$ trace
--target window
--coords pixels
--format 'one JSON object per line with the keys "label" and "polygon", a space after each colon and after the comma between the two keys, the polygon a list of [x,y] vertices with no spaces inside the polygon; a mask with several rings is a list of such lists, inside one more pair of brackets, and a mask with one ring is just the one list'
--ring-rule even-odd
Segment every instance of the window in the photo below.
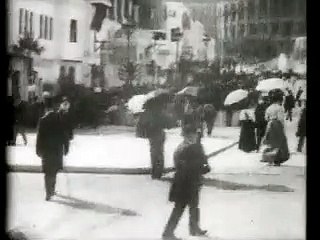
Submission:
{"label": "window", "polygon": [[39,28],[40,32],[39,30],[40,34],[40,38],[43,38],[44,37],[43,28],[44,20],[44,16],[42,15],[40,15],[40,30]]}
{"label": "window", "polygon": [[285,36],[290,36],[292,34],[293,24],[291,21],[287,21],[289,22],[285,22],[283,25],[283,29],[281,30],[283,30],[282,34]]}
{"label": "window", "polygon": [[255,35],[257,32],[257,28],[255,24],[250,24],[249,27],[249,33],[253,35]]}
{"label": "window", "polygon": [[245,31],[245,25],[243,24],[241,24],[239,30],[239,37],[244,37]]}
{"label": "window", "polygon": [[244,7],[243,2],[240,2],[239,5],[239,19],[244,19]]}
{"label": "window", "polygon": [[25,14],[24,27],[24,32],[28,32],[29,28],[28,30],[29,20],[29,11],[25,10]]}
{"label": "window", "polygon": [[265,0],[260,0],[260,6],[259,4],[260,10],[260,16],[265,16],[267,13],[267,1]]}
{"label": "window", "polygon": [[250,0],[248,3],[248,15],[249,19],[253,19],[255,14],[255,5],[254,0]]}
{"label": "window", "polygon": [[49,17],[45,16],[45,20],[44,27],[45,28],[44,31],[44,38],[47,39],[48,39],[48,18]]}
{"label": "window", "polygon": [[20,9],[19,14],[19,34],[22,34],[23,32],[23,21],[24,9]]}
{"label": "window", "polygon": [[274,35],[278,34],[279,28],[279,23],[272,23],[271,26],[271,31],[272,35]]}
{"label": "window", "polygon": [[73,19],[72,19],[70,23],[70,42],[77,42],[77,21]]}
{"label": "window", "polygon": [[50,28],[49,26],[50,33],[49,31],[50,34],[49,39],[52,40],[53,38],[53,18],[50,18]]}
{"label": "window", "polygon": [[33,34],[33,14],[34,13],[30,12],[30,18],[29,19],[30,21],[29,25],[30,33]]}

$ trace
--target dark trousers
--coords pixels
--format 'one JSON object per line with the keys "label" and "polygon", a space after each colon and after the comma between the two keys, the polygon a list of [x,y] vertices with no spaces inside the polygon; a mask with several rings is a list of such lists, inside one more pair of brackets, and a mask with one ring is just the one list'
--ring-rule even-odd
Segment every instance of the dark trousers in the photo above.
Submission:
{"label": "dark trousers", "polygon": [[259,150],[261,145],[261,142],[265,134],[266,128],[266,126],[258,126],[257,129],[256,133],[257,137],[257,150]]}
{"label": "dark trousers", "polygon": [[286,120],[288,120],[292,121],[292,108],[288,108],[290,109],[286,109],[287,115]]}
{"label": "dark trousers", "polygon": [[164,143],[165,139],[164,134],[160,134],[162,135],[158,135],[151,137],[153,138],[149,138],[150,147],[151,163],[151,167],[152,167],[151,171],[151,175],[153,179],[159,179],[162,177],[164,166]]}
{"label": "dark trousers", "polygon": [[200,231],[199,223],[200,217],[200,209],[198,208],[199,202],[199,196],[197,196],[192,202],[188,203],[175,203],[175,204],[165,228],[163,235],[173,235],[175,230],[184,211],[187,205],[189,208],[189,230],[191,234],[196,233],[194,232]]}
{"label": "dark trousers", "polygon": [[208,120],[205,120],[207,128],[207,132],[208,136],[211,136],[212,131],[214,124],[214,120],[210,120],[212,119]]}
{"label": "dark trousers", "polygon": [[297,151],[300,152],[302,152],[302,149],[304,145],[305,140],[305,136],[300,136],[299,138]]}
{"label": "dark trousers", "polygon": [[27,143],[27,138],[25,132],[25,128],[21,125],[15,125],[14,130],[14,137],[13,142],[15,145],[16,141],[17,135],[20,134],[22,135],[24,142],[25,146]]}
{"label": "dark trousers", "polygon": [[48,197],[50,197],[54,195],[55,191],[56,181],[57,171],[47,171],[49,172],[44,172],[45,189],[46,195]]}

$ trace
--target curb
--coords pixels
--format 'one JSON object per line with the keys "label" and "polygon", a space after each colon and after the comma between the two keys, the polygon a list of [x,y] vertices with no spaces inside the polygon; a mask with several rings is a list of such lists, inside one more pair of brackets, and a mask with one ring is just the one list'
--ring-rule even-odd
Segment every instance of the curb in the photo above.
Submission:
{"label": "curb", "polygon": [[[86,167],[76,167],[70,166],[68,167],[64,167],[64,169],[60,171],[63,173],[92,174],[109,174],[130,175],[145,175],[150,174],[151,170],[151,168],[108,168]],[[11,164],[7,165],[7,172],[26,173],[42,173],[42,167],[40,166],[22,165],[9,165]],[[231,144],[208,155],[209,159],[210,158],[219,154],[231,148],[239,142],[235,142]],[[174,170],[174,167],[166,168],[164,170],[164,174],[174,171]]]}

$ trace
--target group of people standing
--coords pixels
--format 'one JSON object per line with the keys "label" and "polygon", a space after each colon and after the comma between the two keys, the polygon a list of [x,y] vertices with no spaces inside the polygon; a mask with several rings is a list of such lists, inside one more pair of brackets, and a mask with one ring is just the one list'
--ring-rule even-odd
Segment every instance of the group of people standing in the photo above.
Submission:
{"label": "group of people standing", "polygon": [[[271,163],[277,166],[289,159],[290,155],[284,125],[285,127],[285,119],[292,121],[292,110],[295,106],[295,100],[290,89],[286,98],[281,90],[276,89],[269,92],[269,96],[261,97],[256,108],[254,108],[254,103],[250,102],[248,109],[245,109],[240,112],[240,118],[241,128],[239,144],[239,149],[240,149],[246,152],[250,152],[255,150],[259,152],[262,143],[267,146],[263,153],[265,155],[273,153]],[[303,106],[298,126],[297,137],[299,137],[299,141],[297,150],[301,152],[306,134],[305,127],[305,117],[306,111],[305,106]],[[285,117],[285,113],[287,113],[287,117]]]}

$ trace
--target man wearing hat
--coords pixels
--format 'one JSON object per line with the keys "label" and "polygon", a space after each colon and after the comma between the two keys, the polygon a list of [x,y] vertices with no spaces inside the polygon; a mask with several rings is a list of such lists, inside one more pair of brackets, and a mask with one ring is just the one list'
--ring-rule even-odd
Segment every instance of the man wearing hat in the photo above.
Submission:
{"label": "man wearing hat", "polygon": [[69,150],[69,139],[67,135],[61,122],[61,119],[58,113],[54,111],[53,106],[53,100],[51,97],[47,97],[44,102],[46,111],[44,115],[40,120],[39,125],[36,143],[36,152],[38,156],[42,159],[42,164],[44,175],[46,195],[46,199],[48,202],[55,193],[56,178],[58,171],[62,169],[63,165],[63,155],[67,154]]}
{"label": "man wearing hat", "polygon": [[174,153],[175,173],[169,194],[169,201],[175,204],[169,219],[162,235],[162,239],[169,240],[176,240],[180,239],[174,236],[174,231],[186,207],[189,206],[189,231],[192,236],[204,236],[207,232],[206,230],[202,230],[199,225],[200,219],[199,199],[201,184],[202,186],[202,175],[208,173],[210,170],[205,153],[201,144],[198,140],[197,127],[191,123],[184,125],[182,130],[184,139],[182,143],[178,147]]}

